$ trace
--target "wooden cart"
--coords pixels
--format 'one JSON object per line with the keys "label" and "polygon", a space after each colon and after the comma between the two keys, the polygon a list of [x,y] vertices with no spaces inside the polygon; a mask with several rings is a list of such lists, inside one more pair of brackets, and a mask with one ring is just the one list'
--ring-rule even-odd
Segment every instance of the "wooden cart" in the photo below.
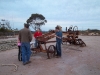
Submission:
{"label": "wooden cart", "polygon": [[[42,52],[47,53],[47,56],[49,60],[52,56],[55,56],[56,49],[55,44],[56,46],[55,42],[57,41],[53,41],[50,39],[55,38],[55,32],[52,30],[50,31],[49,32],[44,34],[41,36],[37,38],[38,42],[38,47],[36,48],[31,48],[32,51],[38,52]],[[31,43],[31,45],[32,45],[32,44]]]}

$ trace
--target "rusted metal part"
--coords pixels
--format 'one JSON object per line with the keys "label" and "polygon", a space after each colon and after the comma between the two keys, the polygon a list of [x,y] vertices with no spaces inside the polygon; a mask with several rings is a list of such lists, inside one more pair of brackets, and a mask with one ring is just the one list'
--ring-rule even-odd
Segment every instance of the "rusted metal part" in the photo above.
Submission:
{"label": "rusted metal part", "polygon": [[[30,50],[37,52],[35,53],[39,52],[43,52],[47,53],[48,60],[49,59],[50,59],[52,55],[55,56],[56,49],[54,45],[50,45],[48,48],[47,45],[49,43],[53,43],[57,41],[48,41],[51,39],[55,37],[55,31],[54,30],[50,30],[50,31],[46,33],[41,36],[36,38],[38,41],[38,47],[37,48],[33,48]],[[62,38],[62,41],[67,43],[67,42],[71,44],[83,46],[87,46],[86,45],[82,40],[83,39],[79,39],[78,36],[79,34],[78,27],[76,26],[73,27],[72,25],[70,28],[69,26],[68,32],[63,32],[64,36],[65,34],[66,36]]]}
{"label": "rusted metal part", "polygon": [[[50,58],[50,54],[54,54],[55,56],[55,46],[54,45],[50,45],[48,48],[46,45],[48,43],[57,42],[55,41],[47,41],[55,37],[55,31],[54,30],[50,30],[50,31],[46,33],[41,36],[36,38],[38,41],[38,47],[36,48],[31,48],[31,50],[37,52],[35,53],[40,52],[46,52],[48,57],[49,58]],[[52,46],[52,51],[51,49]]]}
{"label": "rusted metal part", "polygon": [[55,33],[51,33],[53,34],[49,33],[47,35],[47,33],[39,37],[37,37],[37,40],[41,42],[45,42],[49,40],[50,40],[50,39],[55,37]]}
{"label": "rusted metal part", "polygon": [[86,46],[86,44],[82,41],[83,40],[78,38],[79,33],[78,28],[79,27],[75,26],[74,27],[71,25],[68,30],[69,31],[65,33],[64,31],[64,34],[67,34],[66,37],[63,37],[63,42],[67,42],[71,44],[83,46]]}
{"label": "rusted metal part", "polygon": [[[50,58],[51,57],[53,56],[54,58],[56,51],[56,47],[54,45],[50,45],[47,50],[47,55],[49,60]],[[51,55],[52,56],[50,56],[50,55]]]}

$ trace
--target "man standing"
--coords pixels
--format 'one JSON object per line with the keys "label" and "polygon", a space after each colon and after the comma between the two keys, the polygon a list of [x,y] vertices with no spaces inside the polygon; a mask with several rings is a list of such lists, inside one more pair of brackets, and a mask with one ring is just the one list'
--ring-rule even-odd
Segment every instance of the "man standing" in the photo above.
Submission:
{"label": "man standing", "polygon": [[61,50],[62,38],[62,32],[58,26],[55,28],[56,32],[56,47],[57,53],[57,57],[61,57]]}
{"label": "man standing", "polygon": [[32,39],[32,35],[30,30],[29,29],[29,25],[28,24],[24,24],[24,28],[20,30],[19,35],[19,40],[21,41],[21,45],[22,57],[23,65],[25,65],[31,62],[30,60],[31,52],[30,47],[30,43]]}

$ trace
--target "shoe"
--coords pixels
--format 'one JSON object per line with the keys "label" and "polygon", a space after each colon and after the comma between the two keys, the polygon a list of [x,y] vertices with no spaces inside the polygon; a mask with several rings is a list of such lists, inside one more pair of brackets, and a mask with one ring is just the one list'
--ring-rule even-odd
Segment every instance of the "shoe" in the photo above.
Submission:
{"label": "shoe", "polygon": [[61,56],[56,56],[56,58],[61,58]]}
{"label": "shoe", "polygon": [[26,65],[28,63],[23,63],[23,65]]}
{"label": "shoe", "polygon": [[54,56],[59,56],[57,54]]}
{"label": "shoe", "polygon": [[27,62],[22,64],[25,65],[31,63],[31,61],[29,61]]}
{"label": "shoe", "polygon": [[32,63],[30,62],[32,61],[28,61],[28,62],[25,63],[27,64]]}

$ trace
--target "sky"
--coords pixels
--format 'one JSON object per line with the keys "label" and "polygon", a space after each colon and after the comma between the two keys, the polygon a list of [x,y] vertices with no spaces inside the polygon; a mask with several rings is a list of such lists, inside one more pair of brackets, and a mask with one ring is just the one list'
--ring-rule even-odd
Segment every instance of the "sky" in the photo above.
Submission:
{"label": "sky", "polygon": [[[47,31],[51,29],[56,29],[54,28],[58,25],[62,26],[62,29],[65,30],[67,26],[69,28],[71,25],[76,26],[78,26],[78,29],[81,30],[85,30],[89,28],[90,29],[100,29],[100,0],[0,0],[0,20],[3,19],[8,20],[10,23],[12,28],[18,28],[19,30],[23,28],[24,27],[24,23],[26,23],[26,20],[32,15],[30,14],[34,14],[36,13],[41,14],[46,18],[47,22],[46,24],[41,27],[42,30]],[[33,29],[30,27],[31,30],[35,30]]]}

